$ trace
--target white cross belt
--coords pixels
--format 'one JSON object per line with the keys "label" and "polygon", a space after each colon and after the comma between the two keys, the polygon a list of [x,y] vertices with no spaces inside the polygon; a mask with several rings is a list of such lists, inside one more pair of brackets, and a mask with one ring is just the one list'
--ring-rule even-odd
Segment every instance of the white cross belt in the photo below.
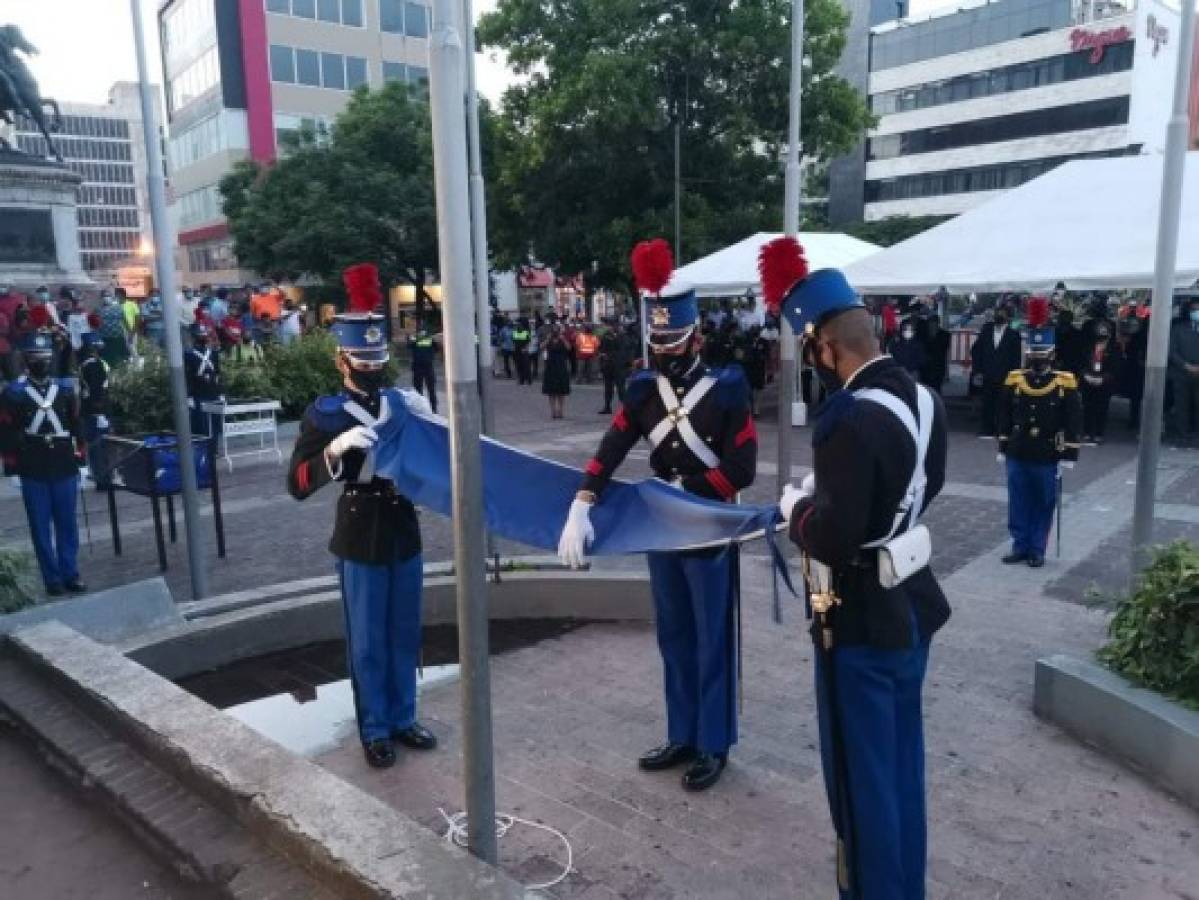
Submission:
{"label": "white cross belt", "polygon": [[665,440],[672,431],[676,431],[684,443],[708,469],[719,467],[720,460],[708,445],[700,438],[688,416],[716,383],[716,379],[710,376],[703,376],[679,402],[669,381],[664,375],[657,378],[658,391],[668,414],[648,435],[649,442],[656,448]]}

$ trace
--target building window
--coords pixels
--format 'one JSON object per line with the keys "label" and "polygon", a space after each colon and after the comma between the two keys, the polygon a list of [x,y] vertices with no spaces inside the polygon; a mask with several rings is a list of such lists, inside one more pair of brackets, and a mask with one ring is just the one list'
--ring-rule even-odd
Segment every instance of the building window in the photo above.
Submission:
{"label": "building window", "polygon": [[362,0],[342,0],[342,24],[348,26],[359,27],[363,27],[363,17]]}
{"label": "building window", "polygon": [[1125,155],[1124,149],[1046,158],[1038,160],[974,167],[867,181],[865,187],[865,200],[869,203],[914,199],[993,190],[1017,187],[1068,161],[1079,159],[1111,157]]}
{"label": "building window", "polygon": [[419,3],[405,2],[405,34],[410,37],[427,38],[429,31],[429,8]]}
{"label": "building window", "polygon": [[295,49],[296,63],[297,83],[304,85],[320,87],[321,83],[319,55],[316,51],[300,49]]}
{"label": "building window", "polygon": [[870,138],[866,157],[871,160],[884,159],[1020,139],[1126,124],[1129,116],[1129,97],[1125,96],[982,119]]}
{"label": "building window", "polygon": [[426,67],[414,66],[408,66],[408,83],[414,87],[413,95],[424,98],[428,98],[428,70]]}
{"label": "building window", "polygon": [[222,213],[222,204],[217,184],[209,186],[180,195],[177,202],[179,207],[179,223],[181,228],[188,228],[218,219]]}
{"label": "building window", "polygon": [[340,0],[318,0],[317,9],[317,18],[322,21],[337,24],[341,22]]}
{"label": "building window", "polygon": [[213,0],[182,0],[176,2],[163,15],[160,27],[160,37],[163,55],[169,71],[173,71],[175,64],[185,63],[188,56],[193,54],[197,48],[208,46],[215,41],[215,12]]}
{"label": "building window", "polygon": [[291,14],[296,17],[312,19],[316,18],[316,0],[292,0],[292,9]]}
{"label": "building window", "polygon": [[266,10],[273,13],[286,14],[290,14],[290,0],[266,0]]}
{"label": "building window", "polygon": [[404,0],[379,0],[380,14],[380,27],[382,31],[391,33],[404,34]]}
{"label": "building window", "polygon": [[384,61],[382,65],[383,79],[384,83],[395,81],[403,82],[407,80],[407,76],[406,67],[404,63]]}
{"label": "building window", "polygon": [[341,54],[321,52],[322,83],[324,87],[333,89],[344,90],[346,85],[345,70],[345,59]]}
{"label": "building window", "polygon": [[294,56],[292,48],[278,45],[270,45],[269,52],[271,76],[273,81],[287,83],[294,83],[296,79]]}
{"label": "building window", "polygon": [[200,56],[196,61],[168,81],[168,94],[172,111],[177,111],[219,85],[220,75],[219,60],[215,46]]}
{"label": "building window", "polygon": [[367,64],[364,58],[350,56],[346,58],[346,85],[348,89],[353,90],[362,85],[367,84]]}
{"label": "building window", "polygon": [[236,268],[237,264],[232,247],[232,242],[227,240],[222,242],[194,245],[188,247],[188,269],[194,273],[209,272],[232,269]]}

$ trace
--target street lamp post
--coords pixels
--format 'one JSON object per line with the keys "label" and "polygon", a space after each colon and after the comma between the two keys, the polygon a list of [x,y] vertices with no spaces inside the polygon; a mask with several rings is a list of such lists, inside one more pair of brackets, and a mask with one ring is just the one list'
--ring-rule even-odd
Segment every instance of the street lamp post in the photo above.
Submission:
{"label": "street lamp post", "polygon": [[1180,45],[1176,68],[1172,112],[1167,125],[1153,290],[1142,411],[1133,522],[1130,577],[1130,585],[1146,563],[1146,555],[1153,538],[1153,522],[1164,403],[1166,368],[1187,143],[1189,77],[1194,52],[1196,0],[1182,0]]}
{"label": "street lamp post", "polygon": [[458,0],[433,0],[433,30],[430,39],[430,91],[440,267],[447,334],[446,353],[450,408],[450,441],[453,499],[454,554],[462,693],[464,776],[470,850],[491,864],[497,863],[497,840],[495,830],[495,792],[491,710],[481,460],[481,418],[475,333],[477,317],[472,270],[466,115],[463,108],[464,83],[463,48],[459,19],[463,9]]}
{"label": "street lamp post", "polygon": [[142,119],[148,170],[147,177],[156,264],[157,282],[163,297],[166,349],[182,485],[182,498],[190,576],[193,600],[203,599],[208,593],[207,574],[202,534],[199,527],[199,501],[185,379],[183,370],[180,307],[176,290],[171,231],[166,213],[165,190],[161,152],[156,125],[157,117],[148,76],[140,0],[130,0],[140,92]]}
{"label": "street lamp post", "polygon": [[[790,87],[790,109],[787,157],[785,172],[785,233],[793,237],[798,234],[800,215],[800,167],[799,156],[804,20],[804,0],[793,0]],[[796,337],[787,318],[783,316],[780,323],[780,347],[777,492],[780,496],[791,477],[793,410],[796,376]]]}

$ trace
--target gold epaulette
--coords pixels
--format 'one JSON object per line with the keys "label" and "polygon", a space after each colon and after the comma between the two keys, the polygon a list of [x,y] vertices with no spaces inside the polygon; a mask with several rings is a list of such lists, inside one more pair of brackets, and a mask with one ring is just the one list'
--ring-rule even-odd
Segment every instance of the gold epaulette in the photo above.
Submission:
{"label": "gold epaulette", "polygon": [[1007,375],[1005,381],[1005,387],[1019,387],[1021,383],[1024,379],[1022,370],[1012,370]]}
{"label": "gold epaulette", "polygon": [[1068,390],[1078,390],[1077,377],[1072,373],[1064,371],[1054,371],[1056,383],[1061,387]]}

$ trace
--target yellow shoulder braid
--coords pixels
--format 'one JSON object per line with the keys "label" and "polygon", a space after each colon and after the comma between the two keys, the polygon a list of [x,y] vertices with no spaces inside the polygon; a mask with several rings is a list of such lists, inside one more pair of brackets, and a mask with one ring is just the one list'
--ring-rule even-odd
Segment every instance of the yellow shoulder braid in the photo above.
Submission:
{"label": "yellow shoulder braid", "polygon": [[1064,371],[1055,371],[1055,378],[1058,385],[1063,388],[1069,390],[1077,390],[1078,386],[1076,377],[1073,373]]}
{"label": "yellow shoulder braid", "polygon": [[1019,387],[1024,381],[1024,371],[1016,369],[1009,372],[1006,377],[1005,382],[1005,387]]}

